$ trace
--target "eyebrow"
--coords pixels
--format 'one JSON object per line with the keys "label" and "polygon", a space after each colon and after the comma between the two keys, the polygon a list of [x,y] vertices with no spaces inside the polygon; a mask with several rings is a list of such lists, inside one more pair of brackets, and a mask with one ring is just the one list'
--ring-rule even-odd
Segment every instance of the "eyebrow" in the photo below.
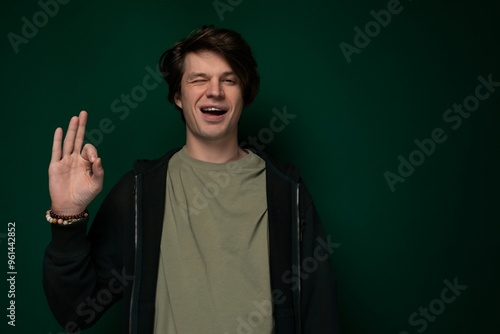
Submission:
{"label": "eyebrow", "polygon": [[[209,76],[205,73],[201,72],[192,72],[194,73],[190,73],[186,78],[188,81],[199,77],[206,78]],[[235,71],[227,71],[222,73],[222,76],[226,76],[237,75],[233,72]]]}

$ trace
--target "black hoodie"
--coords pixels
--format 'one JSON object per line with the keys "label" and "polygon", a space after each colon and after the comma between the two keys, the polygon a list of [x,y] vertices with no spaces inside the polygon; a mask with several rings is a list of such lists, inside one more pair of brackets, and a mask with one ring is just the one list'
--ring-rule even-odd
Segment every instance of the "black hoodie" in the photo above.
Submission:
{"label": "black hoodie", "polygon": [[[158,272],[159,253],[164,215],[166,174],[169,158],[180,149],[175,149],[158,159],[136,161],[133,170],[124,175],[105,198],[87,235],[87,219],[71,225],[61,226],[52,223],[52,240],[46,249],[43,268],[43,284],[48,302],[55,317],[67,332],[77,332],[93,325],[111,305],[124,298],[124,333],[153,334],[155,314],[156,283]],[[330,256],[339,245],[326,236],[311,197],[297,170],[293,165],[279,163],[263,152],[254,152],[266,161],[266,186],[268,214],[271,286],[273,301],[274,334],[339,334],[334,279]],[[250,327],[249,323],[240,325],[248,332]]]}

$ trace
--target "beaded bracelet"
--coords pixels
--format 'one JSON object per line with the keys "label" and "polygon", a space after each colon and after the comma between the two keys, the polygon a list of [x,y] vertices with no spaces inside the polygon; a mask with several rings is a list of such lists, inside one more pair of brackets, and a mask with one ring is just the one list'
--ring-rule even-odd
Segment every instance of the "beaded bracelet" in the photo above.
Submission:
{"label": "beaded bracelet", "polygon": [[88,217],[88,211],[86,208],[82,213],[75,215],[59,215],[55,213],[52,209],[50,209],[46,211],[46,218],[49,223],[54,224],[65,225],[69,225],[75,222],[83,219]]}

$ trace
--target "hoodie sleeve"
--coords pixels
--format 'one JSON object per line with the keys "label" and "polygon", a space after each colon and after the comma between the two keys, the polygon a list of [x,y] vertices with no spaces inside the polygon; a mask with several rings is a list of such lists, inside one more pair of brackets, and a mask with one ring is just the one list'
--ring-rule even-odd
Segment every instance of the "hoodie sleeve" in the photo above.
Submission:
{"label": "hoodie sleeve", "polygon": [[87,229],[88,219],[69,225],[63,226],[51,224],[52,239],[45,251],[43,263],[43,285],[47,300],[54,316],[61,326],[68,332],[73,333],[90,327],[104,314],[107,309],[121,298],[125,287],[130,283],[131,277],[126,275],[123,264],[123,234],[124,226],[133,214],[133,184],[133,173],[127,173],[105,198],[96,215],[88,234]]}
{"label": "hoodie sleeve", "polygon": [[301,315],[302,333],[307,334],[339,334],[339,329],[338,314],[336,302],[336,286],[332,263],[332,257],[335,251],[341,244],[332,242],[332,236],[325,234],[320,218],[307,188],[302,181],[300,185],[301,193],[301,204],[300,208],[301,218],[301,274]]}

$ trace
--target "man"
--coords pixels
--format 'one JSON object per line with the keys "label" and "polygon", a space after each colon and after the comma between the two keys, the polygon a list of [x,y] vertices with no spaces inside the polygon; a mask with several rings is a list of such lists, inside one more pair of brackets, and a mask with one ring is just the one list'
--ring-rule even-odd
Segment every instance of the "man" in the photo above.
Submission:
{"label": "man", "polygon": [[[186,145],[156,160],[138,162],[114,187],[103,202],[86,236],[86,227],[89,217],[86,208],[102,188],[104,173],[96,148],[89,144],[83,145],[87,113],[83,111],[71,119],[65,138],[59,127],[54,134],[52,157],[49,167],[49,187],[52,205],[46,216],[52,227],[52,241],[47,248],[44,261],[44,287],[49,304],[57,320],[70,333],[92,326],[111,305],[124,298],[124,327],[128,333],[163,333],[172,334],[209,333],[315,334],[338,333],[334,280],[329,257],[333,250],[330,239],[325,236],[312,200],[296,169],[291,165],[278,163],[264,153],[240,148],[237,141],[237,126],[243,107],[249,105],[257,94],[259,83],[256,63],[246,42],[234,31],[205,26],[178,42],[160,58],[160,67],[169,86],[169,99],[181,112],[186,128]],[[306,273],[301,266],[307,262],[308,266]]]}

